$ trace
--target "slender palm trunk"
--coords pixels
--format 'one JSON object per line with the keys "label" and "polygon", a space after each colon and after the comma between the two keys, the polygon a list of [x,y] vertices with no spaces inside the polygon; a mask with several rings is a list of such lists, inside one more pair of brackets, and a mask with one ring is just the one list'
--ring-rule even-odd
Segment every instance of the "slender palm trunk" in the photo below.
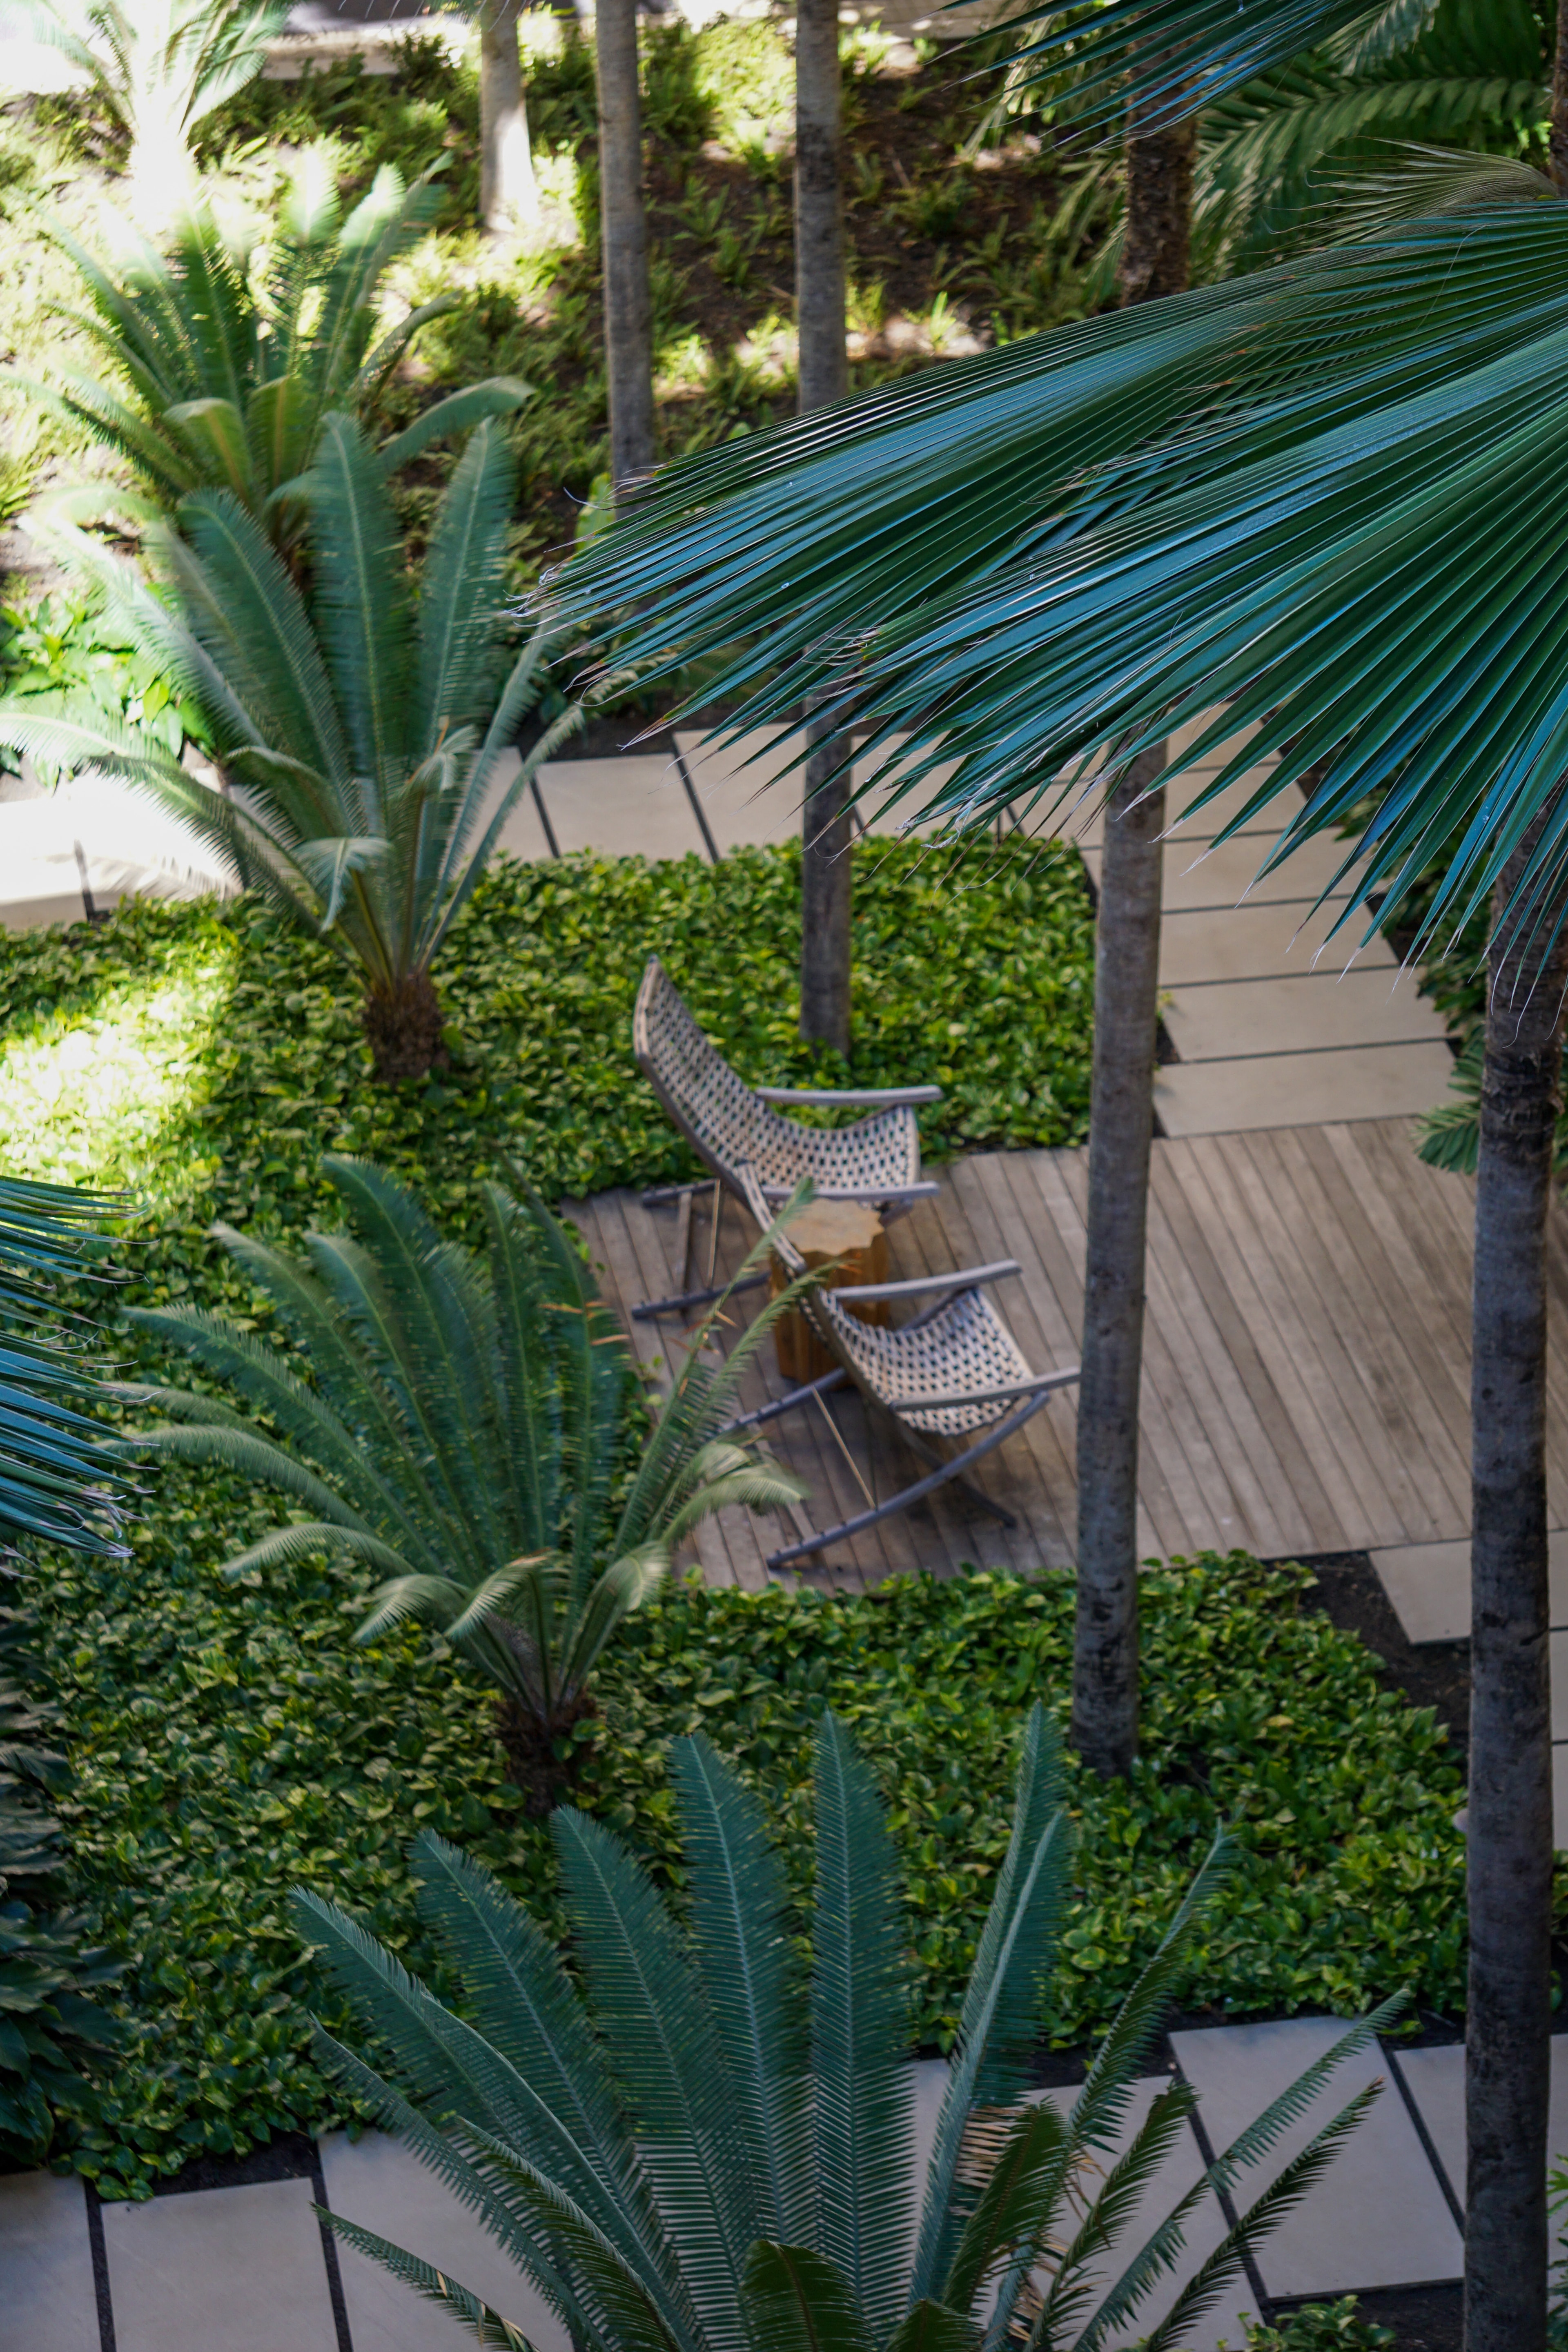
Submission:
{"label": "slender palm trunk", "polygon": [[1546,1223],[1552,1195],[1552,1150],[1561,1099],[1564,991],[1568,986],[1568,904],[1556,907],[1563,932],[1548,945],[1528,915],[1510,920],[1502,911],[1523,870],[1530,835],[1500,883],[1490,951],[1477,1204],[1473,1306],[1470,1762],[1467,1839],[1469,1947],[1466,2074],[1468,2109],[1465,2352],[1543,2352],[1546,2341],[1548,2102],[1550,2068],[1552,1833],[1545,1423],[1547,1350]]}
{"label": "slender palm trunk", "polygon": [[480,137],[481,157],[480,216],[485,234],[495,236],[518,225],[532,226],[538,220],[538,191],[532,162],[517,34],[520,0],[484,0],[480,12]]}
{"label": "slender palm trunk", "polygon": [[[1136,1517],[1147,1208],[1157,1009],[1165,756],[1163,747],[1133,762],[1107,803],[1098,917],[1085,1300],[1077,1446],[1078,1547],[1072,1739],[1086,1762],[1105,1778],[1127,1774],[1137,1750],[1139,1654]],[[1127,218],[1119,283],[1123,304],[1184,290],[1188,276],[1195,126],[1189,121],[1141,136],[1134,121],[1126,143]]]}
{"label": "slender palm trunk", "polygon": [[600,194],[612,478],[617,492],[632,478],[651,469],[655,459],[651,312],[643,190],[636,0],[601,0],[595,23],[598,99]]}
{"label": "slender palm trunk", "polygon": [[[837,0],[799,0],[796,26],[795,223],[799,410],[803,414],[847,397],[846,297],[839,171],[840,87]],[[852,903],[850,782],[846,739],[815,731],[805,773],[803,820],[801,1031],[803,1037],[847,1054],[850,1045]]]}

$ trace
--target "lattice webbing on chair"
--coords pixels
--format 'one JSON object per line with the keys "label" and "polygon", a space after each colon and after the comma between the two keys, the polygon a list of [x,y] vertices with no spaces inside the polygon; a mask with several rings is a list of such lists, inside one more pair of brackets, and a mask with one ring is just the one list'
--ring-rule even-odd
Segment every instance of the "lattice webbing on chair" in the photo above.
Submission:
{"label": "lattice webbing on chair", "polygon": [[[896,1329],[864,1323],[825,1289],[807,1293],[804,1307],[825,1341],[864,1386],[883,1401],[952,1396],[968,1389],[980,1392],[1005,1389],[1009,1381],[1030,1382],[1034,1374],[988,1297],[979,1289],[959,1291],[931,1320]],[[1005,1416],[1019,1400],[1015,1396],[981,1403],[899,1410],[898,1418],[915,1431],[952,1437],[973,1434]]]}

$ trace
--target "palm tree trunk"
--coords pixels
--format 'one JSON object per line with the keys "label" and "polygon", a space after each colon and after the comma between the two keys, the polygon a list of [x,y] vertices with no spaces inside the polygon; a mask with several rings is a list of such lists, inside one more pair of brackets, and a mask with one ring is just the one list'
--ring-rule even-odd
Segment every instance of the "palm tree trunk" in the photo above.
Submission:
{"label": "palm tree trunk", "polygon": [[1500,883],[1490,950],[1476,1215],[1472,1378],[1471,1708],[1467,1865],[1469,1941],[1466,2074],[1467,2104],[1466,2352],[1545,2352],[1552,1832],[1545,1429],[1546,1352],[1546,1223],[1552,1199],[1553,1143],[1561,1103],[1564,992],[1568,985],[1568,902],[1554,908],[1563,929],[1549,946],[1532,934],[1532,918],[1504,916],[1536,833],[1533,828]]}
{"label": "palm tree trunk", "polygon": [[[1134,761],[1107,803],[1098,916],[1085,1302],[1077,1444],[1078,1561],[1071,1738],[1086,1763],[1105,1778],[1126,1775],[1136,1753],[1138,1725],[1137,1478],[1148,1186],[1157,1011],[1165,754],[1163,746]],[[1141,134],[1134,120],[1126,144],[1127,215],[1119,284],[1124,305],[1184,290],[1188,278],[1195,125],[1186,122]]]}
{"label": "palm tree trunk", "polygon": [[[799,0],[796,23],[795,222],[799,411],[803,414],[846,398],[849,388],[846,345],[846,298],[839,172],[840,89],[837,0]],[[803,818],[801,1034],[847,1055],[850,1045],[852,900],[849,747],[845,738],[807,731],[813,750],[806,766]]]}
{"label": "palm tree trunk", "polygon": [[651,469],[655,458],[651,314],[643,189],[636,0],[601,0],[595,23],[598,100],[600,196],[612,477],[617,494],[630,479]]}
{"label": "palm tree trunk", "polygon": [[532,226],[538,220],[538,193],[531,155],[517,35],[520,0],[488,0],[480,11],[480,219],[486,235],[494,236],[519,224]]}

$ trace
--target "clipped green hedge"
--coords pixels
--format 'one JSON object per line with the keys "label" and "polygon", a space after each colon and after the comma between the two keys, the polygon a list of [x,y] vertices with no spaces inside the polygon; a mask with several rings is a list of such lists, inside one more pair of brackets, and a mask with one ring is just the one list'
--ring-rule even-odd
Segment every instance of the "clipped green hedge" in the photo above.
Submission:
{"label": "clipped green hedge", "polygon": [[[132,1956],[123,2003],[137,2042],[104,2095],[101,2118],[74,2126],[66,2153],[109,2194],[144,2193],[152,2175],[289,2127],[318,2127],[342,2110],[309,2054],[308,2006],[332,2002],[303,1961],[284,1904],[291,1883],[330,1889],[437,1981],[409,1898],[403,1847],[426,1824],[473,1849],[561,1931],[548,1840],[503,1782],[487,1702],[451,1662],[413,1633],[372,1654],[349,1647],[363,1591],[311,1568],[227,1588],[213,1564],[262,1523],[267,1506],[230,1481],[173,1473],[129,1565],[77,1559],[52,1563],[45,1595],[49,1672],[75,1736],[79,1783],[64,1811],[93,1930]],[[1071,2044],[1104,2025],[1223,1816],[1247,1852],[1195,1957],[1186,1998],[1241,2013],[1353,2011],[1406,1981],[1425,2003],[1452,2009],[1462,1993],[1460,1778],[1434,1721],[1381,1688],[1369,1653],[1298,1600],[1306,1575],[1234,1556],[1173,1564],[1146,1577],[1144,1752],[1129,1787],[1076,1787],[1084,1826],[1080,1892],[1068,1924],[1054,2034]],[[913,2018],[928,2045],[948,2034],[1005,1839],[1015,1738],[1037,1693],[1065,1718],[1072,1615],[1071,1579],[973,1574],[952,1582],[915,1578],[854,1599],[677,1587],[637,1621],[601,1677],[602,1743],[584,1775],[583,1800],[671,1872],[676,1852],[664,1757],[669,1738],[700,1722],[776,1804],[793,1884],[806,1889],[810,1723],[826,1703],[849,1718],[884,1782],[910,1884]]]}

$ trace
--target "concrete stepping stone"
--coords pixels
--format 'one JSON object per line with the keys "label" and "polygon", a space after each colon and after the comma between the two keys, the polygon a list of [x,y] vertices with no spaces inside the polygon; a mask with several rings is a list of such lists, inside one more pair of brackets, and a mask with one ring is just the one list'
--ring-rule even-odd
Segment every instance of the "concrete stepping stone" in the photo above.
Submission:
{"label": "concrete stepping stone", "polygon": [[1164,1133],[1171,1138],[1423,1115],[1444,1098],[1451,1083],[1454,1061],[1445,1044],[1435,1043],[1342,1047],[1314,1052],[1163,1066],[1156,1074],[1154,1102]]}
{"label": "concrete stepping stone", "polygon": [[[1466,2200],[1464,2047],[1460,2044],[1398,2051],[1394,2062],[1431,2141],[1457,2205],[1462,2211]],[[1551,2059],[1549,2161],[1554,2168],[1560,2158],[1568,2161],[1568,2035],[1552,2037]]]}
{"label": "concrete stepping stone", "polygon": [[[1381,1549],[1369,1555],[1408,1640],[1414,1644],[1467,1639],[1470,1632],[1469,1538],[1443,1542]],[[1549,1533],[1549,1609],[1552,1628],[1568,1628],[1568,1527]],[[1568,1727],[1553,1736],[1568,1737]]]}
{"label": "concrete stepping stone", "polygon": [[538,772],[541,794],[555,845],[563,855],[587,849],[612,856],[638,854],[654,860],[693,855],[706,856],[702,835],[676,763],[665,753],[546,762]]}
{"label": "concrete stepping stone", "polygon": [[1310,899],[1219,909],[1184,909],[1164,913],[1162,924],[1160,977],[1162,986],[1306,975],[1338,977],[1349,964],[1355,971],[1381,971],[1392,978],[1397,962],[1385,939],[1376,931],[1364,946],[1361,944],[1364,924],[1360,920],[1327,940],[1337,908],[1320,908]]}
{"label": "concrete stepping stone", "polygon": [[1327,1047],[1433,1042],[1443,1047],[1447,1032],[1432,1003],[1416,995],[1415,978],[1375,968],[1343,973],[1300,973],[1286,977],[1194,983],[1175,988],[1163,1012],[1168,1031],[1184,1063],[1231,1059],[1242,1055],[1305,1053]]}
{"label": "concrete stepping stone", "polygon": [[[1386,2087],[1309,2195],[1261,2245],[1258,2263],[1267,2292],[1275,2297],[1325,2295],[1458,2279],[1463,2273],[1463,2245],[1452,2211],[1384,2058],[1375,2046],[1340,2069],[1304,2118],[1283,2135],[1269,2157],[1241,2186],[1241,2201],[1248,2204],[1356,2091],[1381,2075]],[[1179,2064],[1199,2095],[1201,2120],[1217,2154],[1311,2063],[1330,2050],[1347,2029],[1342,2020],[1309,2019],[1173,2033],[1171,2039]]]}
{"label": "concrete stepping stone", "polygon": [[310,2180],[298,2179],[156,2196],[145,2202],[106,2205],[102,2213],[117,2352],[339,2352],[321,2233]]}
{"label": "concrete stepping stone", "polygon": [[[1213,802],[1190,815],[1186,814],[1209,780],[1207,769],[1190,771],[1166,788],[1166,834],[1173,845],[1188,848],[1191,856],[1199,854],[1198,845],[1213,838],[1245,810],[1273,763],[1266,763],[1226,787]],[[1104,811],[1090,793],[1077,807],[1082,786],[1077,795],[1050,819],[1049,828],[1074,839],[1083,847],[1100,847],[1103,842]],[[1254,814],[1241,838],[1258,841],[1253,871],[1300,806],[1300,795],[1292,790],[1277,797]]]}
{"label": "concrete stepping stone", "polygon": [[[760,730],[721,744],[699,730],[677,730],[675,737],[720,854],[739,846],[773,845],[796,838],[800,830],[804,783],[801,771],[792,766],[799,752],[798,738],[777,742],[773,730]],[[920,806],[952,772],[951,764],[939,767],[921,783],[919,801],[893,802],[890,796],[900,772],[896,742],[881,745],[871,758],[856,762],[851,773],[858,787],[868,787],[868,799],[859,808],[860,821],[869,833],[897,836],[911,806]],[[923,835],[934,829],[930,823],[918,823],[911,830]]]}
{"label": "concrete stepping stone", "polygon": [[[570,2352],[569,2334],[487,2231],[416,2156],[393,2136],[369,2131],[355,2144],[341,2132],[322,2137],[320,2146],[328,2201],[332,2210],[430,2263],[488,2302],[523,2331],[537,2352]],[[443,2313],[341,2237],[336,2245],[350,2330],[357,2352],[454,2352],[473,2336],[464,2324]]]}
{"label": "concrete stepping stone", "polygon": [[[1168,910],[1200,908],[1232,908],[1243,902],[1253,905],[1315,898],[1331,884],[1342,862],[1345,848],[1339,842],[1320,838],[1305,842],[1282,866],[1260,877],[1260,870],[1272,845],[1273,836],[1243,835],[1208,848],[1202,839],[1175,839],[1166,843],[1163,870],[1163,907]],[[1098,887],[1101,850],[1096,843],[1085,846],[1085,858]]]}
{"label": "concrete stepping stone", "polygon": [[101,2352],[85,2192],[81,2180],[34,2173],[0,2179],[0,2272],[5,2290],[0,2296],[0,2352]]}

